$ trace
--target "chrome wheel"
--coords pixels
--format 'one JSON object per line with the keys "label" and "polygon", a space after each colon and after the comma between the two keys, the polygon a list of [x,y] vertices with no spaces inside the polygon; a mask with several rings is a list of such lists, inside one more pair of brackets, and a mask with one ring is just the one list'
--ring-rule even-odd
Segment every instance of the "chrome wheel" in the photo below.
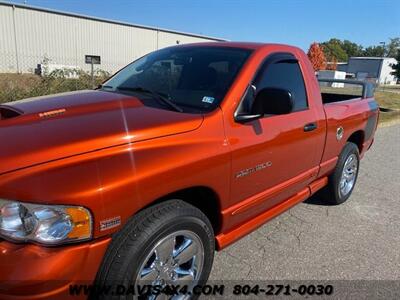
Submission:
{"label": "chrome wheel", "polygon": [[[135,282],[142,285],[147,284],[164,286],[169,285],[184,285],[193,286],[198,282],[203,268],[204,260],[204,248],[200,237],[192,231],[182,230],[168,235],[156,243],[145,259],[140,268]],[[165,298],[166,295],[159,294],[158,297],[155,295],[149,299],[158,299]],[[173,299],[180,299],[180,297],[173,297]]]}
{"label": "chrome wheel", "polygon": [[352,189],[355,183],[357,175],[358,163],[358,159],[356,155],[355,154],[351,154],[346,160],[343,168],[340,180],[338,190],[339,188],[339,195],[342,197],[346,196]]}

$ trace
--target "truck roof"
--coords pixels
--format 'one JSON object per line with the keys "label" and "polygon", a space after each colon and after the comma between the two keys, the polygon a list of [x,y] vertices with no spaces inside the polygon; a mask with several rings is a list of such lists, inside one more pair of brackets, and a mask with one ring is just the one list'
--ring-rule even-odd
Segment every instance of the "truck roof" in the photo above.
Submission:
{"label": "truck roof", "polygon": [[192,43],[173,46],[171,47],[188,47],[192,46],[219,47],[226,47],[251,49],[256,50],[256,49],[273,47],[286,48],[287,50],[291,50],[300,49],[297,47],[284,44],[272,43],[267,43],[245,42],[236,42],[226,41],[222,41],[220,42],[206,42]]}

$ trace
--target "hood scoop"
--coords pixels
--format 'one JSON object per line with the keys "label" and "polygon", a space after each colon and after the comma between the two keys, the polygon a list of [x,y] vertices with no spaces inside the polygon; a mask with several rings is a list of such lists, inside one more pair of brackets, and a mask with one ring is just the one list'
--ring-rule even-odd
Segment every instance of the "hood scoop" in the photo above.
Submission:
{"label": "hood scoop", "polygon": [[7,106],[0,106],[0,120],[7,119],[9,119],[17,117],[23,114],[23,113],[18,110],[12,108]]}

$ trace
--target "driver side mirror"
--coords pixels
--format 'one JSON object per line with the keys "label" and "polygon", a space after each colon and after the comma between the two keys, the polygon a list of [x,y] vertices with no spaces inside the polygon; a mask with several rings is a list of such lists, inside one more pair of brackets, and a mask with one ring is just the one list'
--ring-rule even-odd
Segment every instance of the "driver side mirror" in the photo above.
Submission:
{"label": "driver side mirror", "polygon": [[260,118],[266,115],[276,115],[287,114],[292,112],[293,106],[293,99],[291,93],[287,90],[279,88],[264,88],[257,93],[251,106],[248,112],[243,113],[243,112],[235,116],[235,120],[242,123],[252,121]]}
{"label": "driver side mirror", "polygon": [[291,112],[293,108],[293,99],[291,94],[288,90],[277,88],[265,88],[258,92],[253,103],[252,108],[252,114],[258,113],[262,113],[264,115],[276,115],[287,114]]}

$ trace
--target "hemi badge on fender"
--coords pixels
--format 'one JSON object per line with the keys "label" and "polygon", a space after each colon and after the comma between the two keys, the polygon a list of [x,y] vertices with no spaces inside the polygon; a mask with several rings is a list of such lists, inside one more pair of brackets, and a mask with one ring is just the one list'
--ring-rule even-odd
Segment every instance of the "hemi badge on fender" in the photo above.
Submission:
{"label": "hemi badge on fender", "polygon": [[100,221],[100,231],[102,231],[110,229],[118,226],[121,225],[121,217],[119,216],[117,217],[116,217]]}
{"label": "hemi badge on fender", "polygon": [[61,114],[65,113],[66,109],[59,109],[55,110],[39,113],[39,117],[41,118],[45,118],[54,117]]}

